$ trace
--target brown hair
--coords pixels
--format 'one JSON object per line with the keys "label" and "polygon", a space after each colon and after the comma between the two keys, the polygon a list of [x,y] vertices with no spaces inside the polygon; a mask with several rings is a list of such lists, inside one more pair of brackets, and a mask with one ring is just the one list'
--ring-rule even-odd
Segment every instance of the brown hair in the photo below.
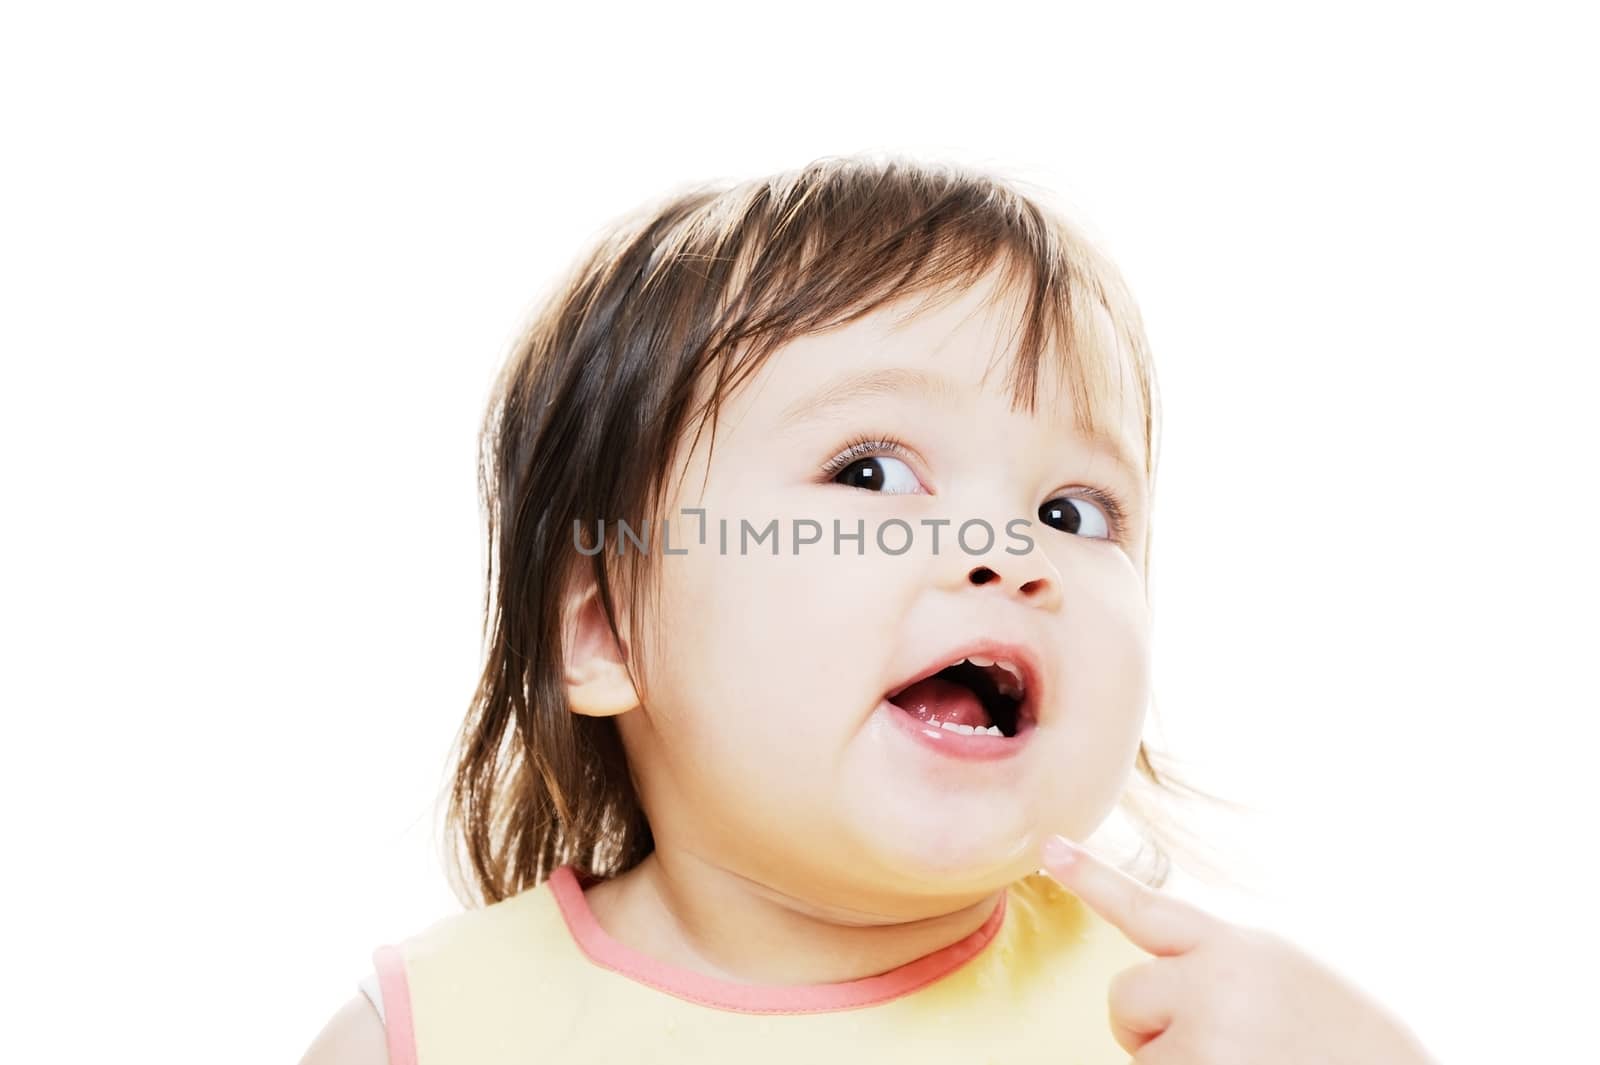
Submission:
{"label": "brown hair", "polygon": [[[653,850],[652,833],[638,801],[614,718],[577,715],[568,709],[562,682],[561,599],[587,565],[613,634],[624,648],[641,644],[618,633],[617,595],[648,596],[641,551],[579,557],[570,530],[602,518],[636,528],[658,512],[686,429],[715,428],[720,403],[786,340],[846,323],[897,298],[963,289],[1000,262],[1006,290],[1027,297],[1011,383],[1016,400],[1032,407],[1039,361],[1056,337],[1080,422],[1092,432],[1111,372],[1093,353],[1091,307],[1104,306],[1131,363],[1145,417],[1146,474],[1155,476],[1156,390],[1139,311],[1115,267],[1069,224],[1006,181],[954,165],[853,157],[823,159],[799,170],[736,184],[697,186],[617,221],[562,283],[517,343],[496,383],[480,440],[479,487],[487,517],[489,558],[484,605],[485,666],[456,746],[446,822],[453,854],[485,903],[501,900],[543,881],[556,866],[570,862],[587,875],[614,876],[634,866]],[[1121,802],[1153,847],[1155,866],[1134,872],[1148,884],[1164,883],[1170,863],[1157,819],[1130,793]],[[1160,774],[1142,742],[1135,766],[1156,787],[1212,798]],[[641,611],[627,611],[636,633]]]}

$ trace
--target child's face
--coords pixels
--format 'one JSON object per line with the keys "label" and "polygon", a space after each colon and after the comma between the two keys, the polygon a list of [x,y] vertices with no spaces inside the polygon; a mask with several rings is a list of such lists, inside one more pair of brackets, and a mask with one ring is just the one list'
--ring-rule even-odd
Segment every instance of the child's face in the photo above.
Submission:
{"label": "child's face", "polygon": [[[617,719],[659,848],[677,847],[800,898],[881,898],[985,890],[1033,870],[1049,833],[1087,834],[1113,809],[1137,750],[1147,698],[1149,621],[1142,568],[1147,517],[1143,412],[1130,376],[1106,418],[1114,440],[1095,443],[1075,429],[1068,396],[1047,357],[1035,415],[1012,410],[1005,380],[1016,319],[981,305],[986,285],[896,325],[897,306],[783,347],[724,407],[709,458],[709,430],[668,483],[671,556],[654,547],[660,610],[641,666],[647,705]],[[920,741],[914,716],[885,697],[981,639],[1027,648],[1038,672],[1028,693],[1034,727],[988,759],[954,755],[964,736],[940,727]],[[943,398],[905,386],[809,405],[803,400],[851,375],[891,369],[935,375],[954,386]],[[902,441],[907,452],[867,451],[848,457],[836,475],[821,468],[858,438]],[[960,721],[972,697],[924,686],[924,704]],[[1112,494],[1126,518],[1121,539],[1107,539],[1093,490]],[[1064,496],[1067,528],[1045,524],[1039,508]],[[973,524],[962,547],[956,529],[975,518],[994,530],[993,547],[983,554],[984,528]],[[846,534],[864,528],[864,546],[833,539],[835,520]],[[752,538],[776,519],[780,549]],[[1032,550],[1009,532],[1012,520],[1026,519]],[[935,551],[928,519],[945,519]],[[679,510],[704,507],[704,545],[698,519]],[[741,519],[753,530],[741,551]]]}

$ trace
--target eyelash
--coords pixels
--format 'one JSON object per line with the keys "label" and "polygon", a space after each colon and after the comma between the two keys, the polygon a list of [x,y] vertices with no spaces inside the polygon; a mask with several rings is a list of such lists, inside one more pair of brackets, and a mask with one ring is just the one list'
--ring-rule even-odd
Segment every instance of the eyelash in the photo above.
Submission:
{"label": "eyelash", "polygon": [[[1109,539],[1114,542],[1123,542],[1127,529],[1127,524],[1123,509],[1113,495],[1097,488],[1085,487],[1075,494],[1064,498],[1075,498],[1086,497],[1101,507],[1107,518]],[[1052,496],[1051,498],[1063,498],[1062,496]]]}
{"label": "eyelash", "polygon": [[830,479],[852,463],[862,458],[888,455],[905,459],[915,458],[911,449],[901,441],[891,436],[879,437],[865,435],[853,439],[836,455],[821,466],[821,473]]}
{"label": "eyelash", "polygon": [[[904,459],[914,459],[914,454],[908,446],[893,436],[876,436],[869,434],[855,437],[838,453],[822,465],[820,473],[830,480],[845,468],[863,458],[887,455]],[[1107,517],[1110,540],[1121,543],[1128,529],[1125,512],[1115,496],[1099,488],[1085,487],[1069,498],[1086,497],[1101,507]],[[1052,499],[1064,497],[1052,495]]]}

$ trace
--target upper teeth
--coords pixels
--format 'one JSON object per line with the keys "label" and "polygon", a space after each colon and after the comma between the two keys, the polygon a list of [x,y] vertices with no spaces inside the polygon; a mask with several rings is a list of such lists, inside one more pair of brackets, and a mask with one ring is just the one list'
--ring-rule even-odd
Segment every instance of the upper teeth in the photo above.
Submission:
{"label": "upper teeth", "polygon": [[1004,659],[995,659],[979,656],[969,656],[964,660],[975,666],[984,667],[996,666],[1003,671],[1005,675],[997,679],[997,686],[1001,694],[1010,697],[1018,697],[1023,693],[1024,685],[1022,670],[1014,662]]}

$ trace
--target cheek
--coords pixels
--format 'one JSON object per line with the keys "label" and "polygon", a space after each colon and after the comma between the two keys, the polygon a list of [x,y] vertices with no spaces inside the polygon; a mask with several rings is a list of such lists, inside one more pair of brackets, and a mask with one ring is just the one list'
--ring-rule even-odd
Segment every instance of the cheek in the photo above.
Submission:
{"label": "cheek", "polygon": [[1062,689],[1055,708],[1074,765],[1103,778],[1096,785],[1113,788],[1132,764],[1142,732],[1150,691],[1151,624],[1142,584],[1135,571],[1118,569],[1079,571],[1066,587]]}
{"label": "cheek", "polygon": [[717,754],[722,764],[736,763],[744,774],[795,772],[825,762],[869,716],[888,682],[882,675],[892,641],[896,608],[882,558],[839,556],[806,546],[796,556],[785,542],[773,557],[769,541],[740,554],[736,521],[729,524],[728,554],[719,554],[717,526],[710,526],[707,545],[684,556],[665,557],[661,570],[660,623],[647,680],[652,716],[676,749],[692,748],[698,757]]}

